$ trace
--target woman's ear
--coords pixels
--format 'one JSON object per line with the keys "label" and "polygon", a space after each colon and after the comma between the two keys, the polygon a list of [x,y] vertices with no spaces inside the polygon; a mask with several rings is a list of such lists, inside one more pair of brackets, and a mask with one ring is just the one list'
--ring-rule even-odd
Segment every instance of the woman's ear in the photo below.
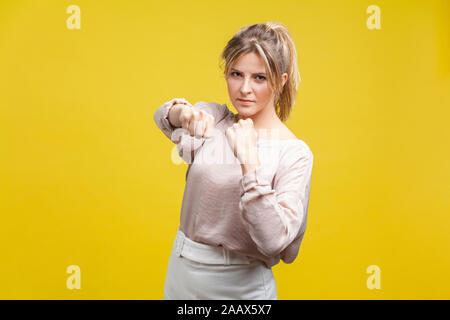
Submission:
{"label": "woman's ear", "polygon": [[286,82],[288,78],[288,74],[287,73],[283,73],[282,75],[282,79],[283,83],[282,81],[282,85],[283,87]]}

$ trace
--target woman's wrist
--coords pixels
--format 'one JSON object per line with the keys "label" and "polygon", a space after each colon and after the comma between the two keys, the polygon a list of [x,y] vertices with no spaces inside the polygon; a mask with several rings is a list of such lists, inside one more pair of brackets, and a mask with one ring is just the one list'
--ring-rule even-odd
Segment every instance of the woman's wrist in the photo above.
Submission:
{"label": "woman's wrist", "polygon": [[245,175],[249,172],[257,169],[261,167],[261,163],[260,162],[258,158],[257,163],[243,164],[241,164],[242,175]]}

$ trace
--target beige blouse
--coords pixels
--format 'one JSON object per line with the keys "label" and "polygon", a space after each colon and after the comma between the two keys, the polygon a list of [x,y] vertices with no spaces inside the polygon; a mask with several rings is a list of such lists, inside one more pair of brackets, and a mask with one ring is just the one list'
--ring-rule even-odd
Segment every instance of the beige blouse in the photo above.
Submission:
{"label": "beige blouse", "polygon": [[[306,143],[299,139],[277,140],[258,138],[257,145],[261,166],[243,176],[241,167],[226,139],[225,130],[235,122],[237,115],[230,111],[225,104],[199,102],[192,105],[183,98],[175,98],[161,105],[154,114],[154,120],[159,129],[177,146],[178,153],[188,165],[180,219],[180,229],[186,236],[194,241],[214,246],[222,246],[229,250],[263,260],[269,268],[276,265],[282,260],[286,263],[292,263],[298,255],[306,227],[313,160],[313,155]],[[197,109],[206,111],[214,116],[216,124],[212,138],[196,138],[181,128],[173,128],[168,119],[168,112],[173,103],[185,103]]]}

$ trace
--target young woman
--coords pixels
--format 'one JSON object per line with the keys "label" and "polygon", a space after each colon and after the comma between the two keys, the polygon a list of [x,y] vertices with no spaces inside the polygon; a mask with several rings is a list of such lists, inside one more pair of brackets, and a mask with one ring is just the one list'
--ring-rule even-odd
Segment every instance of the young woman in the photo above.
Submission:
{"label": "young woman", "polygon": [[306,226],[313,159],[313,155],[306,143],[296,137],[284,124],[293,107],[300,77],[297,66],[297,55],[293,41],[286,27],[280,23],[268,22],[242,27],[227,44],[222,54],[225,65],[224,73],[231,102],[239,113],[235,114],[224,104],[199,102],[192,106],[185,98],[175,98],[165,103],[155,111],[154,120],[163,133],[177,145],[178,153],[188,164],[179,228],[169,260],[163,299],[277,299],[277,288],[271,268],[282,260],[286,263],[292,263],[297,256]]}

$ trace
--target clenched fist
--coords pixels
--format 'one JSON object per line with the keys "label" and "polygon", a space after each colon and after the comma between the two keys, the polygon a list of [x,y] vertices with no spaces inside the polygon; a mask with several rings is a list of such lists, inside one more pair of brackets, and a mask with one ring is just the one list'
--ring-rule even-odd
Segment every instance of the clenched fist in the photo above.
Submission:
{"label": "clenched fist", "polygon": [[258,134],[254,128],[253,121],[249,118],[245,120],[241,119],[226,130],[225,135],[226,133],[227,140],[231,147],[235,155],[238,159],[241,165],[244,174],[252,169],[260,166],[257,149],[257,140]]}
{"label": "clenched fist", "polygon": [[172,107],[169,111],[169,119],[174,119],[174,121],[168,120],[176,127],[181,127],[187,131],[188,131],[191,136],[210,138],[213,134],[215,124],[215,120],[214,116],[203,110],[199,110],[194,108],[190,105],[180,103],[172,106]]}

